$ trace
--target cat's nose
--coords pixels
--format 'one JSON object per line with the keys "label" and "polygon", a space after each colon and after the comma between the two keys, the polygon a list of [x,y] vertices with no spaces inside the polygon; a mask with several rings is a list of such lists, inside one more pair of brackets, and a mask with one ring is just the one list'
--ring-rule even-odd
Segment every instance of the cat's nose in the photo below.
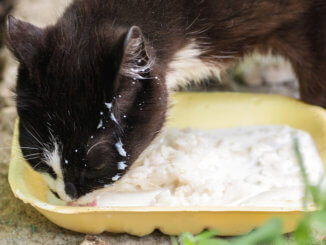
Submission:
{"label": "cat's nose", "polygon": [[76,199],[78,196],[77,190],[76,186],[72,183],[70,182],[66,182],[65,185],[65,190],[66,194],[70,196],[72,199]]}

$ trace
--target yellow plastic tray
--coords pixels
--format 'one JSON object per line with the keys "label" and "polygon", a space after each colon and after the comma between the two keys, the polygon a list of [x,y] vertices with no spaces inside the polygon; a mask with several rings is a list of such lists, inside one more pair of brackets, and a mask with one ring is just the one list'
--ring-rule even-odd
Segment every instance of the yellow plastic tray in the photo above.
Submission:
{"label": "yellow plastic tray", "polygon": [[[118,233],[124,232],[139,236],[150,234],[155,228],[166,234],[173,235],[186,231],[193,233],[198,233],[207,228],[218,230],[220,235],[232,236],[246,233],[273,217],[281,217],[284,222],[284,233],[293,231],[302,215],[302,210],[290,208],[216,207],[114,207],[110,208],[90,207],[78,207],[56,206],[49,204],[46,200],[48,189],[39,175],[35,172],[22,160],[18,142],[17,124],[13,142],[12,157],[9,170],[9,182],[15,196],[34,207],[51,221],[64,228],[80,232],[94,234],[106,231]],[[326,159],[326,112],[321,108],[305,104],[296,100],[280,96],[268,95],[225,93],[180,93],[173,96],[176,104],[171,110],[167,125],[182,128],[188,127],[206,129],[210,129],[263,124],[281,124],[308,131],[314,139],[324,163]]]}

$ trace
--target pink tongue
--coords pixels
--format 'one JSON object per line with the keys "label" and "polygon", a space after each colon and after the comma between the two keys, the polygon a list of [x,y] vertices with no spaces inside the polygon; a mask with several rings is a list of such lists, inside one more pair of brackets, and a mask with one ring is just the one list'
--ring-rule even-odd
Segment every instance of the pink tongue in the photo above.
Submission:
{"label": "pink tongue", "polygon": [[97,203],[95,199],[93,202],[85,204],[77,204],[73,202],[67,202],[66,205],[69,206],[73,206],[88,207],[93,207],[97,206]]}

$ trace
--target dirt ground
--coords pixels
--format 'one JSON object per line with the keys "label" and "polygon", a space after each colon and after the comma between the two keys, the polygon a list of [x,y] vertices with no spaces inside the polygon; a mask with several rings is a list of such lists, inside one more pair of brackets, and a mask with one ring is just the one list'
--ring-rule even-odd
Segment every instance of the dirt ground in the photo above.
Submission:
{"label": "dirt ground", "polygon": [[[142,238],[135,237],[124,234],[120,235],[107,233],[97,236],[88,236],[62,229],[53,224],[46,219],[33,208],[16,199],[11,192],[7,179],[13,123],[16,117],[15,106],[10,89],[14,87],[17,65],[7,50],[3,50],[0,55],[6,59],[6,65],[3,77],[3,81],[0,82],[0,245],[5,244],[119,244],[170,244],[170,238],[158,232]],[[277,60],[270,60],[262,65],[261,58],[252,58],[247,64],[243,64],[234,68],[229,78],[242,78],[241,83],[231,83],[227,86],[216,87],[223,90],[234,90],[248,92],[259,92],[278,93],[296,97],[298,93],[296,83],[292,78],[291,72],[287,65]],[[70,0],[17,0],[17,4],[13,11],[14,15],[29,21],[35,24],[42,25],[53,23]],[[211,84],[206,85],[199,88],[204,90],[216,86]],[[282,74],[280,78],[274,74]]]}

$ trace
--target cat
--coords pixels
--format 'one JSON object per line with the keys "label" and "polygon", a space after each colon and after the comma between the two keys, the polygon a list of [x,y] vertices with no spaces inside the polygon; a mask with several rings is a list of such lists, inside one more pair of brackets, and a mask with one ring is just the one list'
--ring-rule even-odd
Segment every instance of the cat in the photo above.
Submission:
{"label": "cat", "polygon": [[16,89],[17,108],[19,117],[19,140],[24,157],[34,169],[42,175],[51,190],[64,201],[71,202],[92,191],[107,187],[121,178],[162,129],[166,120],[170,94],[180,86],[184,86],[191,80],[197,82],[210,77],[219,77],[221,71],[233,62],[254,51],[264,53],[269,51],[283,56],[290,61],[299,80],[301,97],[304,102],[326,107],[326,2],[322,0],[184,0],[74,0],[57,23],[42,29],[13,17],[8,17],[6,39],[9,47],[20,63]]}

